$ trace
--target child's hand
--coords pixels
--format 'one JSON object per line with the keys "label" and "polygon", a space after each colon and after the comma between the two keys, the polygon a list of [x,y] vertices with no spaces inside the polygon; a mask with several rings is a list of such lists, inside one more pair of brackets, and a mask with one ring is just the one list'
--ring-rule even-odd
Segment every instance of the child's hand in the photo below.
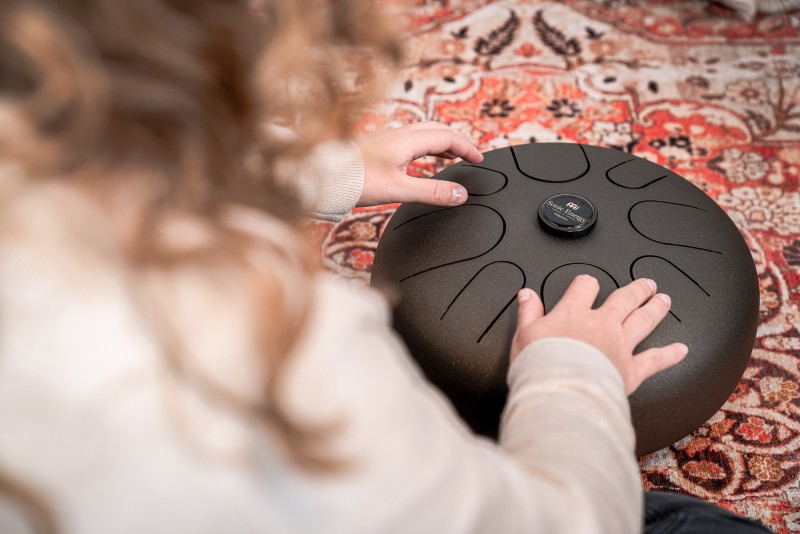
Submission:
{"label": "child's hand", "polygon": [[540,298],[531,289],[522,289],[518,294],[519,307],[517,329],[512,342],[511,363],[515,360],[521,350],[534,341],[548,337],[568,337],[589,343],[604,353],[621,375],[627,395],[633,393],[643,381],[660,371],[678,363],[686,356],[688,349],[684,344],[677,343],[664,347],[648,349],[634,356],[631,351],[650,334],[669,312],[671,301],[665,294],[656,294],[656,284],[652,280],[639,279],[616,291],[597,309],[593,311],[592,306],[599,292],[599,285],[596,279],[587,275],[579,275],[571,284],[558,304],[546,316]]}
{"label": "child's hand", "polygon": [[412,201],[445,206],[459,205],[466,201],[467,193],[463,186],[452,182],[411,177],[405,172],[410,162],[423,156],[433,155],[450,159],[460,157],[471,163],[479,163],[484,159],[473,141],[449,127],[435,122],[424,122],[386,131],[361,138],[356,141],[364,157],[365,171],[365,183],[358,205],[363,206]]}

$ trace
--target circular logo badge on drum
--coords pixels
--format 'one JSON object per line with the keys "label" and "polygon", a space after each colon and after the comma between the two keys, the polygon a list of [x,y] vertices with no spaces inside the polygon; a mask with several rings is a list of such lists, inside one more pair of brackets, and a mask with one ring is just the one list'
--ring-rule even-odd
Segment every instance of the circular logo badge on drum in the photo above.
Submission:
{"label": "circular logo badge on drum", "polygon": [[539,221],[544,229],[552,234],[563,237],[580,237],[590,232],[596,223],[598,214],[596,207],[588,200],[577,195],[569,194],[559,194],[546,199],[540,206],[538,212]]}

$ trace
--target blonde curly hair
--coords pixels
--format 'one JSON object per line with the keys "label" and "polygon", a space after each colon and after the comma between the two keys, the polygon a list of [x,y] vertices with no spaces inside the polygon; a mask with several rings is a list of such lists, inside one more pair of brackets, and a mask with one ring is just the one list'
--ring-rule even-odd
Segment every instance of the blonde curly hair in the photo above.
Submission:
{"label": "blonde curly hair", "polygon": [[[189,266],[211,271],[233,271],[250,286],[254,307],[264,324],[256,341],[264,376],[262,396],[247,400],[194,370],[166,313],[151,303],[143,307],[163,344],[165,355],[178,376],[213,397],[261,421],[285,442],[288,453],[301,465],[324,469],[335,464],[318,445],[328,429],[307,428],[293,421],[283,410],[275,393],[282,369],[302,329],[309,301],[308,282],[317,264],[303,232],[297,198],[275,175],[280,162],[301,157],[308,148],[323,140],[349,136],[363,106],[374,98],[383,67],[395,65],[401,56],[397,37],[372,1],[364,0],[259,0],[249,3],[237,0],[4,0],[0,5],[0,105],[15,126],[0,131],[0,161],[12,161],[24,167],[28,182],[59,180],[113,210],[123,196],[127,212],[123,230],[113,234],[123,259],[139,279],[138,292],[147,293],[150,281]],[[11,476],[1,476],[0,491],[17,502],[39,532],[54,532],[56,524],[41,499]],[[269,229],[256,235],[231,222],[230,205],[250,207],[268,215]],[[175,223],[188,222],[202,230],[203,238],[186,243],[169,238]],[[289,126],[299,135],[290,140],[270,136],[265,124]]]}

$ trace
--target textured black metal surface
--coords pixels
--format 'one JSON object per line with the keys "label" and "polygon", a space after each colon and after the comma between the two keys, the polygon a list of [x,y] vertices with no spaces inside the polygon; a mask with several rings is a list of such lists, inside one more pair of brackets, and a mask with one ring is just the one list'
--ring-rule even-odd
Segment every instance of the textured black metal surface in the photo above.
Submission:
{"label": "textured black metal surface", "polygon": [[[505,378],[516,315],[515,293],[525,285],[540,293],[549,311],[577,273],[593,274],[601,283],[600,304],[614,289],[642,276],[651,278],[674,300],[671,313],[638,350],[682,340],[691,349],[684,362],[646,381],[630,399],[639,455],[670,445],[700,426],[720,408],[743,375],[754,343],[759,303],[758,281],[751,254],[735,225],[715,202],[683,178],[658,165],[613,149],[565,143],[548,143],[517,146],[488,152],[480,165],[461,163],[449,167],[434,177],[462,183],[470,193],[467,204],[449,209],[409,203],[400,207],[389,222],[379,244],[373,267],[372,283],[399,296],[394,324],[429,379],[448,395],[467,422],[479,433],[495,435],[506,394]],[[582,196],[596,206],[599,216],[591,232],[579,237],[561,237],[545,232],[538,220],[538,208],[547,198],[563,193]]]}

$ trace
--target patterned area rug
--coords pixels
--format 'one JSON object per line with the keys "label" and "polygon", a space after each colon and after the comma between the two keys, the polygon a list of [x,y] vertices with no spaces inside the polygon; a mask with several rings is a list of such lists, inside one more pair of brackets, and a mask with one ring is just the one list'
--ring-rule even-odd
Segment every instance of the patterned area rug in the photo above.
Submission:
{"label": "patterned area rug", "polygon": [[[694,433],[670,447],[640,459],[644,487],[693,494],[764,522],[779,533],[800,530],[800,390],[800,308],[800,12],[758,17],[748,24],[732,12],[704,1],[630,0],[569,0],[553,3],[525,0],[418,0],[403,13],[411,20],[408,63],[387,101],[390,126],[432,119],[444,122],[480,141],[482,151],[528,142],[560,140],[614,147],[671,168],[713,197],[736,222],[751,248],[761,282],[761,314],[757,340],[749,368],[734,394],[717,414]],[[357,210],[340,224],[314,223],[313,228],[328,268],[345,277],[367,284],[377,241],[396,205]],[[447,163],[425,158],[411,168],[412,175],[431,176]],[[376,128],[377,117],[366,117],[363,132]]]}

